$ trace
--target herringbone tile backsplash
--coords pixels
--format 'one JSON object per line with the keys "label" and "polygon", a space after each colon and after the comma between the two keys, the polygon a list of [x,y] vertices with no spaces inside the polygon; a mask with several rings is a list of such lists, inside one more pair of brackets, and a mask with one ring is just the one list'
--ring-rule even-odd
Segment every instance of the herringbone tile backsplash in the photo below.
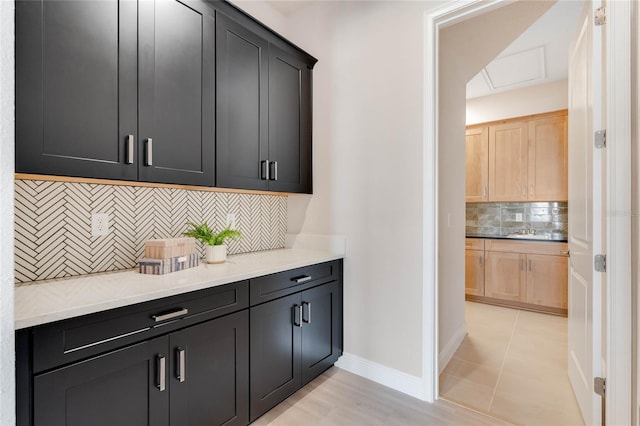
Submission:
{"label": "herringbone tile backsplash", "polygon": [[[287,223],[287,201],[285,196],[226,193],[177,189],[56,182],[29,180],[15,180],[15,279],[17,283],[100,272],[133,268],[143,253],[145,239],[178,237],[186,230],[188,221],[199,222],[206,221],[217,229],[225,227],[227,213],[235,213],[237,227],[243,234],[242,238],[229,244],[229,254],[283,248]],[[111,232],[106,236],[91,237],[91,213],[108,213]],[[204,248],[198,244],[199,249],[203,252]]]}

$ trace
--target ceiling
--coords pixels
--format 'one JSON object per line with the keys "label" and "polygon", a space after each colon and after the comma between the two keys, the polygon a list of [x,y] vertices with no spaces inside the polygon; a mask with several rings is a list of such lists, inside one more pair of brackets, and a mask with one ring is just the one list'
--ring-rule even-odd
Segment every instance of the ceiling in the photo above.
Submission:
{"label": "ceiling", "polygon": [[[560,0],[467,84],[467,99],[474,98],[554,81],[567,79],[568,71],[568,57],[569,43],[576,27],[581,10],[584,4],[583,0]],[[285,16],[289,16],[310,4],[310,0],[265,0],[274,8]]]}
{"label": "ceiling", "polygon": [[570,39],[575,30],[581,10],[584,4],[582,0],[560,0],[544,15],[510,45],[467,84],[467,99],[474,98],[554,81],[566,79],[568,74],[568,56]]}

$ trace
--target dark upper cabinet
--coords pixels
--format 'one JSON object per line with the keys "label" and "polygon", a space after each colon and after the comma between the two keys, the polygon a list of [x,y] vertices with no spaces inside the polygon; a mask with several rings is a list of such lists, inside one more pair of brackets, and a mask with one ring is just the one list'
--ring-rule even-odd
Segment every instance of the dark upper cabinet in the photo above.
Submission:
{"label": "dark upper cabinet", "polygon": [[89,424],[98,426],[125,425],[169,425],[169,392],[167,386],[163,390],[159,387],[161,380],[161,368],[167,366],[168,337],[162,337],[141,343],[97,357],[35,376],[33,380],[33,426],[80,426]]}
{"label": "dark upper cabinet", "polygon": [[269,51],[269,144],[268,157],[270,164],[269,179],[269,190],[288,192],[312,193],[311,146],[312,135],[311,120],[311,67],[300,58],[270,44]]}
{"label": "dark upper cabinet", "polygon": [[215,106],[214,8],[201,1],[78,1],[45,1],[16,1],[16,171],[20,172],[212,186],[214,182]]}
{"label": "dark upper cabinet", "polygon": [[221,13],[216,14],[216,68],[217,106],[216,114],[217,132],[216,157],[216,186],[233,188],[267,190],[269,181],[265,179],[268,148],[268,44],[266,40]]}
{"label": "dark upper cabinet", "polygon": [[139,1],[139,136],[138,151],[139,165],[138,180],[145,181],[213,186],[214,182],[215,106],[215,42],[215,11],[202,1],[157,0],[159,1]]}
{"label": "dark upper cabinet", "polygon": [[128,143],[134,143],[137,132],[137,5],[133,1],[16,1],[16,171],[20,172],[132,180],[137,179],[137,163],[128,157]]}
{"label": "dark upper cabinet", "polygon": [[16,4],[16,172],[260,190],[312,193],[311,150],[312,86],[311,69],[317,61],[226,2],[198,0],[118,0],[81,1],[18,0]]}
{"label": "dark upper cabinet", "polygon": [[247,25],[243,25],[219,12],[216,17],[217,105],[216,186],[260,190],[308,193],[312,192],[311,159],[311,69],[316,60],[310,60],[308,56],[287,51],[268,41]]}

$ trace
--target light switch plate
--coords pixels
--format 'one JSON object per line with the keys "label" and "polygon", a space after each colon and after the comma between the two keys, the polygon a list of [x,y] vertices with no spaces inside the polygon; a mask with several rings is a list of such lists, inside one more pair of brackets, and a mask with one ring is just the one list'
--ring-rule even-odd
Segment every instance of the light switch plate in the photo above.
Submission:
{"label": "light switch plate", "polygon": [[226,226],[233,230],[237,229],[236,228],[236,217],[235,213],[228,213],[227,215],[226,222]]}
{"label": "light switch plate", "polygon": [[518,222],[522,222],[523,220],[523,214],[521,213],[516,213],[515,216],[515,221]]}

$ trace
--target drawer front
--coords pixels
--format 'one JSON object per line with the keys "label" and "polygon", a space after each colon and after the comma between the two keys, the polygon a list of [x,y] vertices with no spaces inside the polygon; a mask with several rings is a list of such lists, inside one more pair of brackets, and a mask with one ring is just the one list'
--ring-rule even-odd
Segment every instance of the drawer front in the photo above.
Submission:
{"label": "drawer front", "polygon": [[489,251],[508,252],[531,254],[556,255],[561,256],[567,256],[568,244],[564,242],[549,242],[527,241],[499,240],[495,240],[487,239],[485,243],[485,250]]}
{"label": "drawer front", "polygon": [[484,250],[485,248],[485,240],[480,238],[466,238],[465,241],[465,249],[478,250]]}
{"label": "drawer front", "polygon": [[250,302],[251,306],[265,302],[319,285],[337,280],[342,276],[342,261],[338,260],[299,268],[265,276],[250,280]]}
{"label": "drawer front", "polygon": [[83,316],[33,328],[34,372],[39,372],[44,370],[108,351],[200,322],[231,313],[248,307],[248,281],[242,281],[125,307],[109,311]]}

